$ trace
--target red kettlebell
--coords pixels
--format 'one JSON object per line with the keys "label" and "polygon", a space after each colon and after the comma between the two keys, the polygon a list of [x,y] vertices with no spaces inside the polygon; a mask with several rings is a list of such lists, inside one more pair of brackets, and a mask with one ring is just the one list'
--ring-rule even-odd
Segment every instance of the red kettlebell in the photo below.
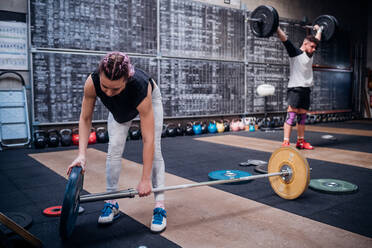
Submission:
{"label": "red kettlebell", "polygon": [[79,145],[79,130],[78,128],[74,128],[72,132],[72,143],[75,145]]}
{"label": "red kettlebell", "polygon": [[91,128],[91,132],[88,139],[88,144],[95,144],[97,142],[97,138],[95,129],[93,128]]}

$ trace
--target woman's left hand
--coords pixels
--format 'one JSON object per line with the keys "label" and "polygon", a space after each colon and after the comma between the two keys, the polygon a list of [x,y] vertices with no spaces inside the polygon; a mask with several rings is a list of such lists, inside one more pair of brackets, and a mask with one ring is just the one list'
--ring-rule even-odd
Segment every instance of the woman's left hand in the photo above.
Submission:
{"label": "woman's left hand", "polygon": [[137,187],[137,191],[138,191],[140,197],[147,196],[151,194],[152,187],[151,184],[151,180],[141,180],[138,185]]}

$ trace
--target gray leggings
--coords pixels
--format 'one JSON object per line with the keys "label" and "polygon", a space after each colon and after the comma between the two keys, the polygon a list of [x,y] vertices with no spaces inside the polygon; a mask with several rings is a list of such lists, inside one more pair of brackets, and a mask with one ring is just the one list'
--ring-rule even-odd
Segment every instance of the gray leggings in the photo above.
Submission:
{"label": "gray leggings", "polygon": [[[121,161],[123,152],[124,150],[129,127],[131,126],[132,120],[124,123],[119,123],[115,121],[111,113],[109,113],[108,122],[107,122],[109,137],[109,143],[106,164],[106,177],[107,191],[113,191],[117,190],[119,178],[122,167]],[[154,152],[154,156],[152,170],[152,184],[153,188],[162,187],[164,186],[164,181],[165,167],[161,149],[161,137],[163,122],[163,111],[162,100],[159,88],[156,85],[152,93],[152,104],[154,115],[155,129]],[[164,201],[164,192],[155,193],[155,201]]]}

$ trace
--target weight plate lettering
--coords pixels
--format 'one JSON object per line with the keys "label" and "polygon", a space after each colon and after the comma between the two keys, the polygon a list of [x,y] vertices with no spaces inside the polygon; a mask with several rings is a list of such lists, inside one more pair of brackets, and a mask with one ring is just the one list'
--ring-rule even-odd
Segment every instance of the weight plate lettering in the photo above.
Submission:
{"label": "weight plate lettering", "polygon": [[290,176],[286,177],[278,176],[269,177],[270,184],[274,191],[281,197],[285,199],[295,199],[302,195],[306,190],[308,186],[310,179],[310,169],[307,160],[295,149],[291,147],[283,147],[274,151],[270,158],[268,166],[268,174],[280,172],[288,169],[292,172]]}
{"label": "weight plate lettering", "polygon": [[334,194],[351,193],[355,192],[358,190],[358,186],[352,183],[346,181],[335,179],[312,179],[310,182],[309,187],[314,190],[326,193]]}

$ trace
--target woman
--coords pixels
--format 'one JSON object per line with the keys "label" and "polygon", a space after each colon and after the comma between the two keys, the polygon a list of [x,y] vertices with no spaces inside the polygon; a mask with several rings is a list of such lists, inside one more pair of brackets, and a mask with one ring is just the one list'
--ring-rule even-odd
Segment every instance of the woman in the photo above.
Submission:
{"label": "woman", "polygon": [[[122,166],[121,162],[129,127],[134,118],[139,114],[143,144],[143,166],[142,175],[137,187],[138,192],[140,197],[150,195],[153,186],[155,188],[164,186],[164,162],[161,151],[161,134],[163,123],[163,113],[162,100],[159,88],[151,77],[141,70],[133,67],[128,56],[120,52],[111,52],[102,59],[97,70],[90,74],[85,83],[83,100],[79,123],[79,155],[68,168],[68,175],[74,166],[81,166],[84,173],[86,166],[86,153],[95,102],[98,96],[109,111],[107,125],[109,136],[109,141],[106,165],[106,177],[107,191],[116,191],[118,187],[118,181]],[[151,232],[162,232],[166,227],[166,213],[164,205],[164,192],[155,193],[155,206],[151,226]],[[115,218],[119,216],[119,206],[115,199],[106,201],[98,222],[102,224],[112,223]]]}

